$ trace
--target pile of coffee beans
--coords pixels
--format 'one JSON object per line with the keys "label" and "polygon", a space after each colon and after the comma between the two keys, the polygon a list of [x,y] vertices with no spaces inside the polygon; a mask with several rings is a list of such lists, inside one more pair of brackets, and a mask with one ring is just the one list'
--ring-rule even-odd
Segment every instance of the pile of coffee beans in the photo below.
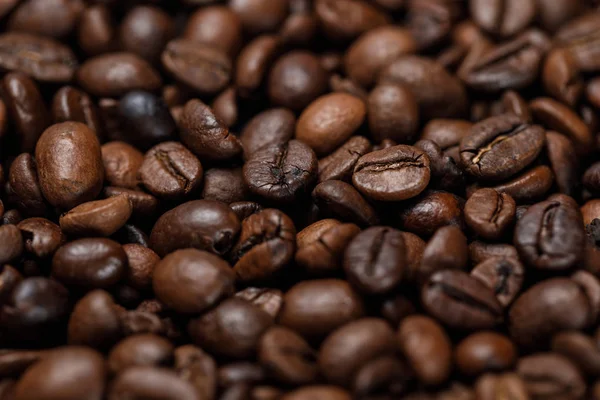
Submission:
{"label": "pile of coffee beans", "polygon": [[595,0],[0,0],[0,400],[600,400],[600,5]]}

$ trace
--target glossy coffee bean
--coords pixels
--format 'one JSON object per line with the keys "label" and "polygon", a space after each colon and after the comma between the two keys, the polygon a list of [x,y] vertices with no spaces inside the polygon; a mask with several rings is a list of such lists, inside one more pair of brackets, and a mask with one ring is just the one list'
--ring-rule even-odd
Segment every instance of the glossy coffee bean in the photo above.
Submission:
{"label": "glossy coffee bean", "polygon": [[496,399],[498,395],[504,396],[518,400],[522,400],[529,399],[529,395],[524,382],[517,374],[513,373],[500,374],[500,375],[486,374],[476,381],[475,389],[477,398],[483,400],[491,400]]}
{"label": "glossy coffee bean", "polygon": [[507,194],[503,193],[499,193],[493,189],[480,189],[471,195],[465,204],[464,214],[467,225],[483,238],[491,240],[495,240],[500,239],[503,235],[511,226],[514,221],[516,210],[516,202]]}
{"label": "glossy coffee bean", "polygon": [[81,236],[109,236],[125,225],[132,213],[132,206],[129,198],[125,195],[120,195],[101,200],[93,201],[84,203],[72,209],[61,216],[59,221],[61,229],[66,235]]}
{"label": "glossy coffee bean", "polygon": [[527,27],[532,21],[536,14],[536,3],[530,0],[521,2],[507,0],[492,2],[487,2],[484,0],[473,0],[469,2],[471,14],[476,23],[483,29],[494,35],[503,36],[511,36]]}
{"label": "glossy coffee bean", "polygon": [[[407,87],[401,85],[387,84],[380,84],[371,91],[368,98],[368,119],[370,131],[375,141],[379,142],[385,139],[392,139],[399,143],[412,143],[417,131],[419,123],[419,108],[415,97]],[[398,110],[403,110],[399,114]]]}
{"label": "glossy coffee bean", "polygon": [[515,362],[517,358],[517,350],[515,345],[506,337],[497,333],[484,331],[470,335],[459,343],[455,350],[455,354],[456,364],[462,373],[472,376],[477,376],[487,372],[499,371],[509,369]]}
{"label": "glossy coffee bean", "polygon": [[150,247],[161,257],[166,255],[177,249],[191,247],[221,255],[226,254],[234,244],[240,229],[240,222],[235,214],[228,206],[220,202],[205,200],[195,200],[180,205],[162,215],[153,227],[150,237]]}
{"label": "glossy coffee bean", "polygon": [[174,362],[176,371],[181,378],[191,383],[198,395],[211,398],[215,395],[216,387],[216,363],[212,357],[199,348],[193,345],[183,345],[176,348],[174,352]]}
{"label": "glossy coffee bean", "polygon": [[167,340],[159,336],[150,334],[141,334],[127,337],[115,345],[110,352],[107,360],[108,368],[112,374],[117,374],[133,367],[146,366],[157,366],[161,364],[165,364],[172,359],[174,349],[172,344]]}
{"label": "glossy coffee bean", "polygon": [[361,226],[368,226],[377,224],[379,220],[374,207],[369,204],[353,186],[342,181],[334,180],[328,180],[317,185],[313,191],[312,196],[320,212],[343,221],[351,222]]}
{"label": "glossy coffee bean", "polygon": [[184,36],[192,41],[212,46],[218,48],[231,56],[235,55],[241,46],[242,38],[242,25],[239,17],[233,9],[222,5],[213,5],[199,8],[191,14],[184,32]]}
{"label": "glossy coffee bean", "polygon": [[113,141],[105,144],[101,147],[102,157],[105,173],[105,180],[112,186],[135,189],[139,184],[138,172],[143,162],[144,158],[144,154],[134,147],[126,143],[118,141]]}
{"label": "glossy coffee bean", "polygon": [[318,181],[323,182],[329,180],[338,180],[350,182],[353,174],[354,168],[360,157],[371,151],[372,147],[368,139],[361,136],[354,136],[347,141],[335,151],[329,155],[320,159],[318,165]]}
{"label": "glossy coffee bean", "polygon": [[107,399],[112,400],[117,400],[127,396],[132,396],[135,398],[161,398],[171,400],[179,399],[184,400],[193,400],[198,398],[193,385],[182,379],[175,373],[169,370],[153,367],[140,367],[132,367],[117,376],[117,377],[110,388]]}
{"label": "glossy coffee bean", "polygon": [[357,37],[361,34],[379,26],[386,25],[389,21],[389,17],[379,9],[370,3],[362,0],[343,0],[340,2],[333,0],[318,0],[315,5],[315,10],[317,18],[323,30],[328,37],[335,41],[344,41],[351,40]]}
{"label": "glossy coffee bean", "polygon": [[559,333],[553,337],[551,345],[552,350],[566,357],[578,367],[583,372],[589,376],[597,376],[600,371],[600,355],[596,342],[596,338],[576,331],[569,331]]}
{"label": "glossy coffee bean", "polygon": [[44,216],[48,210],[48,205],[42,194],[38,176],[37,165],[33,156],[28,153],[22,153],[15,158],[11,164],[8,173],[8,182],[12,191],[16,198],[15,201],[18,208],[28,215],[33,216]]}
{"label": "glossy coffee bean", "polygon": [[409,203],[405,209],[400,212],[399,218],[403,229],[408,231],[425,237],[430,236],[438,229],[443,226],[449,225],[462,226],[463,210],[463,206],[464,202],[459,198],[451,193],[440,191],[427,192]]}
{"label": "glossy coffee bean", "polygon": [[261,35],[251,41],[243,48],[238,57],[235,73],[235,83],[242,97],[247,97],[253,95],[258,90],[265,79],[268,71],[281,49],[281,45],[280,38],[274,35]]}
{"label": "glossy coffee bean", "polygon": [[15,225],[10,224],[0,226],[0,264],[4,264],[13,261],[20,257],[23,252],[24,248],[23,238],[20,229]]}
{"label": "glossy coffee bean", "polygon": [[283,301],[283,294],[279,289],[263,288],[249,287],[236,293],[235,297],[243,299],[262,309],[274,318],[276,318],[281,308]]}
{"label": "glossy coffee bean", "polygon": [[248,191],[243,178],[243,173],[241,168],[211,168],[206,171],[203,178],[204,182],[201,196],[203,199],[219,201],[228,204],[243,200],[248,197]]}
{"label": "glossy coffee bean", "polygon": [[426,281],[429,276],[434,273],[446,269],[454,269],[458,270],[466,268],[468,257],[467,239],[458,226],[450,226],[441,227],[437,230],[424,248],[420,260],[420,264],[416,268],[413,277],[416,281],[421,283]]}
{"label": "glossy coffee bean", "polygon": [[117,308],[112,297],[106,292],[102,290],[95,290],[90,292],[77,302],[69,319],[68,328],[68,343],[71,345],[83,345],[102,350],[109,348],[119,340],[121,333],[121,326]]}
{"label": "glossy coffee bean", "polygon": [[271,31],[277,28],[285,18],[288,12],[288,5],[286,1],[282,0],[271,1],[261,0],[229,0],[229,6],[232,11],[236,13],[240,19],[244,29],[254,34]]}
{"label": "glossy coffee bean", "polygon": [[542,396],[549,398],[580,398],[584,395],[586,386],[583,378],[577,368],[567,359],[562,356],[552,353],[537,353],[520,359],[517,365],[517,373],[524,382],[530,396],[534,398]]}
{"label": "glossy coffee bean", "polygon": [[563,135],[553,131],[546,131],[546,138],[547,152],[555,179],[560,192],[570,196],[574,196],[580,183],[579,172],[579,163],[575,148],[572,141]]}
{"label": "glossy coffee bean", "polygon": [[160,59],[161,51],[174,34],[175,32],[173,20],[167,13],[157,7],[147,6],[138,6],[131,9],[125,16],[120,26],[119,38],[123,50],[130,51],[151,62],[155,62]]}
{"label": "glossy coffee bean", "polygon": [[503,257],[505,256],[498,257],[493,254],[492,255],[476,265],[471,272],[472,276],[480,281],[493,290],[500,304],[505,307],[511,304],[520,292],[524,279],[525,271],[523,266],[516,257]]}

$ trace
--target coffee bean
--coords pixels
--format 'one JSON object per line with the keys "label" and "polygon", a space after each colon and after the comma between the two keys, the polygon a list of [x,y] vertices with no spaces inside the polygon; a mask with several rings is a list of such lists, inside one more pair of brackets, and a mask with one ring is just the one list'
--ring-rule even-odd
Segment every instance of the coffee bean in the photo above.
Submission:
{"label": "coffee bean", "polygon": [[507,193],[500,193],[492,189],[480,189],[470,196],[465,205],[464,213],[466,224],[479,235],[486,239],[493,240],[500,239],[511,226],[514,221],[516,210],[516,203]]}
{"label": "coffee bean", "polygon": [[105,197],[111,197],[125,195],[130,201],[132,208],[132,218],[137,220],[155,216],[158,206],[158,202],[157,198],[147,193],[141,191],[117,187],[108,186],[104,188],[104,193]]}
{"label": "coffee bean", "polygon": [[312,386],[305,386],[290,392],[281,397],[282,400],[308,400],[312,399],[317,400],[323,400],[327,399],[332,400],[349,400],[353,397],[349,393],[337,386],[329,385],[316,385]]}
{"label": "coffee bean", "polygon": [[522,1],[516,1],[506,0],[490,3],[485,2],[485,0],[473,0],[469,2],[471,14],[474,20],[481,28],[494,35],[508,37],[520,32],[530,24],[536,15],[536,3],[532,0]]}
{"label": "coffee bean", "polygon": [[418,56],[406,55],[400,57],[383,68],[379,76],[379,84],[387,83],[404,84],[415,95],[422,117],[427,118],[445,118],[460,117],[466,113],[467,105],[467,98],[465,90],[460,81],[452,75],[440,64],[428,58]]}
{"label": "coffee bean", "polygon": [[462,218],[463,201],[459,198],[451,193],[439,191],[427,192],[410,203],[405,209],[400,212],[399,219],[404,229],[410,232],[423,236],[431,236],[438,229],[443,226],[450,225],[455,225],[460,227],[463,225]]}
{"label": "coffee bean", "polygon": [[84,9],[80,15],[80,21],[77,34],[78,44],[87,55],[96,55],[109,52],[114,49],[115,45],[116,30],[109,9],[106,4],[93,4]]}
{"label": "coffee bean", "polygon": [[248,97],[254,94],[259,88],[265,79],[269,69],[279,52],[281,47],[280,37],[272,35],[261,35],[248,43],[242,50],[237,59],[235,74],[235,83],[240,92],[243,97]]}
{"label": "coffee bean", "polygon": [[421,135],[421,139],[430,140],[438,144],[442,150],[448,150],[448,149],[459,145],[462,138],[468,135],[473,125],[471,122],[457,119],[434,119],[426,124]]}
{"label": "coffee bean", "polygon": [[175,349],[174,354],[175,364],[175,368],[179,376],[190,383],[194,388],[198,396],[202,398],[214,398],[216,389],[216,364],[213,358],[199,348],[193,345],[184,345]]}
{"label": "coffee bean", "polygon": [[415,372],[420,382],[427,385],[437,385],[447,380],[450,374],[452,363],[452,346],[450,340],[442,327],[434,320],[426,316],[415,315],[406,317],[401,323],[398,329],[397,338],[398,344],[400,349]]}
{"label": "coffee bean", "polygon": [[461,372],[467,375],[473,376],[477,376],[487,372],[499,371],[509,369],[515,362],[517,358],[517,350],[515,345],[506,337],[497,333],[484,331],[484,332],[475,333],[462,340],[455,349],[455,355],[456,363]]}
{"label": "coffee bean", "polygon": [[296,120],[294,114],[289,110],[282,108],[274,108],[262,112],[253,117],[245,126],[240,135],[240,140],[243,146],[245,159],[250,158],[253,153],[269,144],[283,144],[288,142],[293,138]]}
{"label": "coffee bean", "polygon": [[581,214],[577,208],[555,201],[546,201],[532,205],[517,223],[515,230],[514,243],[522,259],[530,266],[541,269],[560,270],[567,269],[575,265],[581,258],[584,245],[584,234]]}
{"label": "coffee bean", "polygon": [[566,357],[578,367],[583,372],[587,375],[596,377],[600,372],[600,354],[595,337],[586,335],[582,333],[573,331],[559,333],[552,338],[552,350]]}
{"label": "coffee bean", "polygon": [[0,66],[3,70],[23,72],[37,80],[45,82],[65,83],[71,81],[74,77],[78,62],[71,49],[50,38],[24,33],[5,33],[0,36]]}
{"label": "coffee bean", "polygon": [[432,47],[445,41],[449,34],[452,26],[460,11],[456,4],[437,0],[421,0],[408,2],[407,24],[420,49],[426,49]]}
{"label": "coffee bean", "polygon": [[364,315],[364,306],[360,297],[345,281],[333,279],[318,280],[301,282],[293,286],[285,293],[283,306],[279,316],[279,323],[295,331],[307,339],[321,338],[343,325]]}
{"label": "coffee bean", "polygon": [[506,258],[511,258],[518,259],[518,254],[516,249],[514,246],[506,244],[488,243],[480,241],[473,241],[469,246],[469,257],[473,265],[475,266],[482,262],[486,261],[487,259],[495,257]]}
{"label": "coffee bean", "polygon": [[169,307],[181,313],[200,313],[214,305],[223,298],[233,294],[235,276],[229,265],[218,257],[210,253],[193,249],[177,250],[170,254],[157,264],[152,275],[154,291],[157,297]]}
{"label": "coffee bean", "polygon": [[106,399],[113,400],[117,400],[127,396],[131,396],[135,398],[161,398],[171,400],[179,399],[182,400],[194,400],[199,397],[192,384],[178,377],[176,373],[166,369],[144,366],[130,368],[118,375],[111,386]]}
{"label": "coffee bean", "polygon": [[287,203],[307,192],[316,178],[318,165],[316,156],[313,150],[301,141],[292,140],[286,143],[274,143],[264,146],[252,154],[244,165],[243,169],[244,181],[252,193],[269,201],[279,203]]}
{"label": "coffee bean", "polygon": [[545,165],[541,165],[530,169],[510,180],[493,187],[498,192],[505,193],[513,198],[517,204],[524,203],[528,203],[542,198],[548,191],[551,187],[554,181],[554,175],[551,169]]}
{"label": "coffee bean", "polygon": [[22,221],[17,225],[23,237],[25,251],[33,255],[38,258],[42,259],[51,257],[55,252],[66,240],[59,226],[48,220],[43,218],[29,218]]}
{"label": "coffee bean", "polygon": [[75,26],[79,15],[83,9],[83,5],[77,2],[65,0],[52,0],[48,1],[38,0],[30,0],[21,3],[12,14],[8,22],[8,29],[11,31],[26,32],[49,37],[61,38],[69,34]]}
{"label": "coffee bean", "polygon": [[389,23],[389,17],[379,9],[367,2],[362,0],[317,0],[315,3],[315,10],[317,18],[326,36],[335,41],[346,41],[351,40],[372,29]]}
{"label": "coffee bean", "polygon": [[587,326],[590,320],[590,306],[586,295],[576,283],[569,279],[563,278],[552,278],[536,284],[517,298],[509,313],[511,336],[520,346],[529,347],[539,347],[548,341],[552,335],[562,330],[581,329]]}
{"label": "coffee bean", "polygon": [[598,62],[596,58],[596,46],[598,39],[597,32],[597,28],[600,23],[597,13],[592,12],[590,13],[583,13],[578,17],[561,26],[556,35],[556,41],[558,46],[566,48],[573,57],[578,67],[584,71],[596,71],[598,68]]}
{"label": "coffee bean", "polygon": [[542,77],[545,89],[553,97],[563,102],[572,106],[576,105],[584,90],[584,82],[579,69],[571,53],[564,49],[555,49],[550,52],[546,58],[542,73]]}
{"label": "coffee bean", "polygon": [[589,166],[582,177],[582,182],[586,189],[590,190],[591,192],[596,193],[600,192],[600,162],[596,162]]}
{"label": "coffee bean", "polygon": [[193,41],[214,47],[224,52],[230,56],[235,56],[241,46],[243,37],[241,20],[237,13],[233,10],[223,5],[211,5],[199,8],[191,14],[187,22],[183,35],[184,37]]}
{"label": "coffee bean", "polygon": [[579,180],[579,164],[577,155],[572,141],[565,136],[553,131],[546,131],[546,138],[547,154],[560,192],[570,196],[574,196],[578,188]]}
{"label": "coffee bean", "polygon": [[232,11],[236,13],[240,19],[245,30],[254,34],[272,31],[278,27],[285,18],[288,12],[288,2],[281,0],[270,1],[266,0],[230,0],[229,5]]}
{"label": "coffee bean", "polygon": [[24,152],[34,152],[35,145],[43,131],[50,125],[50,117],[41,94],[36,84],[29,77],[22,73],[18,72],[13,72],[4,76],[1,86],[6,107],[15,124],[20,145],[20,149]]}
{"label": "coffee bean", "polygon": [[0,265],[14,261],[21,256],[24,247],[23,244],[23,240],[21,232],[16,225],[2,225],[0,228]]}
{"label": "coffee bean", "polygon": [[124,95],[128,92],[135,90],[140,90],[155,91],[161,86],[162,81],[156,70],[147,62],[135,54],[126,52],[118,52],[97,56],[87,61],[81,66],[77,72],[77,79],[80,85],[88,92],[97,96],[116,97]]}
{"label": "coffee bean", "polygon": [[52,261],[52,276],[66,285],[71,285],[86,288],[105,288],[113,286],[120,281],[126,271],[127,263],[127,257],[121,246],[112,240],[101,238],[81,239],[65,244],[56,251]]}
{"label": "coffee bean", "polygon": [[230,205],[231,210],[235,213],[239,220],[242,221],[246,218],[253,214],[257,213],[264,208],[258,203],[250,201],[243,201],[241,202],[235,202]]}
{"label": "coffee bean", "polygon": [[147,152],[139,169],[139,178],[146,189],[159,198],[172,199],[181,199],[191,194],[198,189],[202,182],[203,176],[203,169],[199,160],[184,146],[178,142],[164,142],[153,147]]}
{"label": "coffee bean", "polygon": [[567,359],[562,356],[552,353],[537,353],[520,359],[517,365],[517,373],[524,382],[528,392],[532,398],[538,398],[542,396],[549,398],[582,398],[585,393],[586,388],[585,381],[576,367]]}
{"label": "coffee bean", "polygon": [[68,325],[68,343],[71,345],[85,345],[96,349],[105,350],[111,347],[119,340],[121,333],[121,328],[117,310],[113,298],[106,292],[102,290],[95,290],[90,292],[77,302],[70,317]]}
{"label": "coffee bean", "polygon": [[243,200],[248,197],[248,191],[243,179],[242,168],[211,168],[204,173],[204,183],[201,198],[208,200],[216,200],[228,204]]}
{"label": "coffee bean", "polygon": [[360,157],[370,152],[372,147],[370,142],[365,138],[361,136],[355,136],[351,138],[335,151],[329,155],[319,160],[318,171],[319,169],[319,182],[323,182],[329,180],[340,180],[350,182],[354,168]]}
{"label": "coffee bean", "polygon": [[104,144],[101,149],[105,173],[105,179],[110,185],[115,186],[133,189],[137,188],[139,183],[137,174],[139,169],[143,162],[144,156],[140,151],[124,142],[115,141]]}
{"label": "coffee bean", "polygon": [[135,53],[150,62],[155,62],[160,60],[161,51],[175,34],[175,27],[172,18],[164,11],[156,7],[148,6],[138,6],[131,9],[125,16],[120,26],[119,39],[123,50]]}
{"label": "coffee bean", "polygon": [[471,272],[472,276],[480,281],[493,290],[500,304],[505,307],[511,304],[520,292],[523,283],[525,270],[516,257],[512,258],[506,257],[498,257],[491,255],[490,257],[482,261],[475,266]]}
{"label": "coffee bean", "polygon": [[473,126],[470,134],[461,140],[460,148],[461,160],[467,171],[474,176],[483,179],[505,179],[520,171],[532,162],[540,153],[545,141],[544,131],[540,126],[532,125],[523,122],[518,117],[507,114],[502,116],[489,118]]}
{"label": "coffee bean", "polygon": [[415,271],[414,278],[417,282],[422,283],[426,281],[429,276],[438,271],[446,269],[465,269],[468,259],[468,250],[466,237],[458,227],[450,225],[438,229],[427,244],[422,253],[420,264]]}
{"label": "coffee bean", "polygon": [[226,127],[230,128],[238,123],[239,115],[239,111],[238,98],[236,90],[234,87],[229,87],[223,91],[215,98],[211,104],[211,107],[216,117],[221,120]]}
{"label": "coffee bean", "polygon": [[[0,354],[0,374],[5,377],[8,376],[19,376],[30,366],[39,361],[42,357],[46,355],[44,351],[28,350],[3,350]],[[4,395],[4,392],[0,388],[0,393]]]}
{"label": "coffee bean", "polygon": [[345,69],[349,77],[358,84],[366,88],[371,87],[382,68],[397,57],[404,54],[413,53],[416,49],[416,42],[408,30],[396,26],[388,25],[369,30],[359,37],[348,49],[344,59]]}
{"label": "coffee bean", "polygon": [[283,327],[272,327],[264,333],[258,345],[258,360],[264,367],[267,373],[279,382],[286,384],[298,385],[307,384],[315,381],[318,372],[317,357],[316,353],[304,339],[291,330]]}
{"label": "coffee bean", "polygon": [[274,105],[285,107],[295,111],[301,111],[314,100],[325,92],[327,85],[327,75],[325,70],[321,66],[317,57],[312,53],[304,51],[292,51],[279,58],[274,64],[270,71],[268,81],[268,94],[271,101]]}
{"label": "coffee bean", "polygon": [[111,373],[118,374],[132,367],[149,366],[157,366],[171,361],[174,349],[172,344],[167,340],[158,336],[150,334],[142,334],[128,337],[119,342],[112,348],[108,356],[108,367]]}
{"label": "coffee bean", "polygon": [[330,76],[329,83],[330,88],[333,92],[346,93],[358,98],[364,102],[366,102],[369,93],[355,82],[349,79],[344,78],[337,74]]}
{"label": "coffee bean", "polygon": [[242,223],[240,235],[237,244],[232,248],[231,256],[233,267],[238,279],[244,282],[265,280],[270,278],[289,263],[293,258],[295,250],[296,230],[292,220],[286,215],[277,209],[265,209],[244,219]]}
{"label": "coffee bean", "polygon": [[[6,303],[15,288],[23,279],[22,274],[14,268],[9,265],[5,264],[0,270],[0,301]],[[2,369],[0,366],[0,375]]]}
{"label": "coffee bean", "polygon": [[98,108],[89,95],[71,86],[64,86],[55,93],[52,103],[52,114],[55,123],[71,121],[84,123],[100,137],[103,135],[103,127]]}
{"label": "coffee bean", "polygon": [[28,215],[35,216],[44,216],[48,210],[48,206],[43,196],[40,185],[38,176],[37,165],[33,156],[28,153],[22,153],[16,157],[10,166],[8,174],[8,181],[13,192],[16,197],[15,201],[18,208]]}
{"label": "coffee bean", "polygon": [[261,288],[249,287],[236,293],[235,297],[243,299],[262,309],[274,318],[276,318],[281,308],[283,301],[283,294],[279,289]]}
{"label": "coffee bean", "polygon": [[202,348],[214,354],[233,358],[242,359],[250,357],[255,353],[257,345],[262,335],[273,323],[272,317],[261,309],[242,299],[233,298],[224,301],[215,308],[199,318],[191,320],[188,326],[188,331],[193,341]]}
{"label": "coffee bean", "polygon": [[50,126],[41,136],[36,146],[36,157],[40,186],[46,200],[53,205],[60,208],[69,209],[86,201],[93,200],[99,193],[101,189],[104,175],[99,142],[94,132],[85,125],[74,122],[65,122]]}
{"label": "coffee bean", "polygon": [[[74,346],[61,348],[45,357],[27,370],[18,382],[15,388],[15,399],[30,399],[34,398],[42,400],[61,398],[99,399],[103,395],[106,376],[102,354],[87,348]],[[66,370],[72,371],[68,374],[64,374]]]}
{"label": "coffee bean", "polygon": [[[370,132],[376,142],[386,139],[391,139],[399,143],[412,143],[417,131],[419,123],[419,110],[416,98],[408,88],[404,86],[392,84],[380,84],[371,91],[368,98],[368,117]],[[399,114],[398,110],[403,110]]]}
{"label": "coffee bean", "polygon": [[131,215],[132,209],[131,203],[126,195],[119,195],[107,199],[88,202],[82,204],[72,209],[60,217],[60,226],[63,232],[69,235],[80,236],[110,236],[123,226],[127,221]]}
{"label": "coffee bean", "polygon": [[499,375],[487,374],[477,380],[475,387],[477,398],[483,400],[493,400],[498,398],[498,396],[502,396],[516,400],[525,400],[530,398],[524,382],[517,374],[511,373],[508,373]]}
{"label": "coffee bean", "polygon": [[492,328],[502,321],[502,307],[495,297],[493,290],[463,271],[453,270],[445,270],[433,274],[422,288],[421,299],[426,311],[449,326],[457,329],[468,330],[488,329]]}
{"label": "coffee bean", "polygon": [[430,140],[420,140],[413,145],[424,152],[428,157],[430,161],[430,169],[431,173],[430,186],[442,190],[446,190],[454,192],[461,192],[465,185],[465,179],[462,171],[452,157],[445,155],[437,143]]}
{"label": "coffee bean", "polygon": [[197,200],[184,203],[167,212],[160,217],[154,226],[150,238],[151,247],[161,258],[177,249],[191,247],[221,255],[226,254],[235,243],[240,227],[240,223],[234,212],[226,205],[220,202],[205,200]]}
{"label": "coffee bean", "polygon": [[382,392],[387,396],[397,396],[407,391],[411,380],[409,367],[402,360],[397,357],[389,356],[381,356],[367,363],[362,367],[358,371],[355,375],[352,386],[355,396],[375,396]]}

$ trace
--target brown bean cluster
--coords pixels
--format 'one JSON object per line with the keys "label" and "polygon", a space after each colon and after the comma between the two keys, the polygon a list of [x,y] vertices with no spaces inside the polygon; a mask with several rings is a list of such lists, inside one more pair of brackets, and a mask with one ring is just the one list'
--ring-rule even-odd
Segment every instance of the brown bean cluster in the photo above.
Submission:
{"label": "brown bean cluster", "polygon": [[591,0],[0,0],[0,400],[600,400],[600,7]]}

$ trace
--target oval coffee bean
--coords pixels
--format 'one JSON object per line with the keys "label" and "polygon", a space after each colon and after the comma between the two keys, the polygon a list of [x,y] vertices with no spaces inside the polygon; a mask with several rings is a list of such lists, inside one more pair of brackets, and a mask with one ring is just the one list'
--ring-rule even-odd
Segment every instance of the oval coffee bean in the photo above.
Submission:
{"label": "oval coffee bean", "polygon": [[283,294],[279,289],[261,288],[249,287],[236,293],[235,297],[243,299],[262,309],[274,318],[277,317],[283,302]]}
{"label": "oval coffee bean", "polygon": [[524,279],[525,271],[523,266],[516,257],[503,257],[491,256],[476,265],[471,272],[472,276],[480,281],[493,290],[500,304],[505,307],[511,304],[520,292]]}
{"label": "oval coffee bean", "polygon": [[9,224],[0,226],[0,265],[14,261],[21,256],[24,248],[22,233],[16,225]]}
{"label": "oval coffee bean", "polygon": [[312,196],[315,203],[319,208],[320,212],[330,215],[343,221],[353,222],[360,226],[366,226],[375,225],[380,221],[373,206],[368,203],[352,185],[341,181],[333,180],[328,180],[317,185],[313,191]]}
{"label": "oval coffee bean", "polygon": [[369,153],[360,158],[356,164],[352,178],[352,182],[357,189],[366,196],[372,199],[382,201],[396,201],[405,200],[416,196],[426,188],[430,179],[430,165],[429,157],[421,150],[411,146],[399,145],[389,148]]}
{"label": "oval coffee bean", "polygon": [[440,191],[427,192],[422,196],[409,203],[405,209],[400,212],[400,219],[403,229],[424,237],[433,235],[437,229],[447,225],[455,225],[462,228],[463,222],[463,200],[451,193]]}
{"label": "oval coffee bean", "polygon": [[339,148],[329,155],[319,160],[318,165],[318,181],[323,182],[329,180],[338,180],[350,182],[354,168],[360,157],[371,151],[372,147],[368,139],[361,136],[353,136]]}
{"label": "oval coffee bean", "polygon": [[82,204],[72,209],[61,216],[59,221],[62,231],[68,235],[81,236],[110,236],[123,226],[132,214],[132,206],[129,198],[125,195],[120,195],[106,199],[88,202]]}
{"label": "oval coffee bean", "polygon": [[111,386],[107,396],[107,400],[119,400],[125,397],[130,397],[135,399],[170,400],[197,400],[198,396],[193,385],[180,378],[176,373],[166,369],[144,366],[130,368],[118,375]]}
{"label": "oval coffee bean", "polygon": [[71,121],[84,123],[100,137],[102,136],[104,127],[100,117],[99,111],[94,102],[89,95],[71,86],[64,86],[55,93],[52,103],[52,113],[55,123]]}
{"label": "oval coffee bean", "polygon": [[597,377],[600,373],[600,352],[596,343],[596,337],[590,336],[580,332],[574,331],[560,332],[552,338],[552,350],[566,357],[575,364],[583,372],[587,375]]}
{"label": "oval coffee bean", "polygon": [[379,26],[386,25],[389,21],[389,17],[380,10],[370,3],[363,0],[317,0],[315,6],[315,10],[317,18],[326,36],[335,41],[344,41],[351,40],[357,37],[361,34]]}
{"label": "oval coffee bean", "polygon": [[42,216],[46,214],[48,206],[43,196],[40,185],[38,176],[37,165],[33,156],[28,153],[22,153],[15,158],[10,167],[8,174],[8,181],[13,192],[16,197],[16,204],[19,209],[32,216]]}
{"label": "oval coffee bean", "polygon": [[103,144],[101,148],[102,156],[105,172],[105,179],[109,185],[125,188],[136,189],[140,183],[138,175],[139,170],[144,160],[144,155],[136,148],[124,142],[117,141],[114,141]]}
{"label": "oval coffee bean", "polygon": [[43,218],[29,218],[20,222],[17,226],[21,231],[24,241],[25,251],[40,259],[50,258],[55,252],[66,240],[59,226],[48,220]]}
{"label": "oval coffee bean", "polygon": [[109,348],[119,340],[121,333],[121,324],[118,311],[113,299],[108,293],[102,290],[95,290],[90,292],[77,302],[70,317],[68,325],[68,343],[71,345],[83,345],[102,350]]}
{"label": "oval coffee bean", "polygon": [[249,42],[242,50],[237,58],[235,74],[235,83],[238,90],[242,97],[249,97],[258,90],[265,79],[270,67],[280,50],[281,45],[280,38],[274,35],[261,35]]}
{"label": "oval coffee bean", "polygon": [[170,362],[172,358],[174,349],[173,344],[164,338],[153,334],[140,334],[129,336],[113,346],[108,356],[108,368],[112,374],[118,374],[132,367],[147,366],[156,366]]}
{"label": "oval coffee bean", "polygon": [[552,353],[537,353],[520,359],[517,365],[516,372],[524,382],[528,392],[532,398],[538,398],[542,397],[551,398],[567,398],[578,399],[583,398],[586,390],[586,386],[585,381],[577,367],[566,358],[560,355]]}
{"label": "oval coffee bean", "polygon": [[501,238],[514,221],[516,212],[516,202],[507,194],[503,193],[499,193],[493,189],[480,189],[471,195],[465,204],[464,215],[465,213],[465,221],[473,231],[484,238],[491,240],[497,240]]}
{"label": "oval coffee bean", "polygon": [[40,186],[46,200],[54,206],[64,209],[70,209],[86,201],[92,200],[101,192],[104,175],[100,145],[94,132],[84,124],[73,122],[65,122],[50,126],[42,135],[36,145],[35,158],[37,162]]}
{"label": "oval coffee bean", "polygon": [[424,248],[421,256],[420,263],[413,273],[413,279],[420,283],[426,282],[429,276],[438,271],[446,269],[451,269],[460,270],[466,267],[468,259],[468,254],[467,239],[459,227],[451,225],[439,228],[432,237]]}
{"label": "oval coffee bean", "polygon": [[536,5],[535,1],[531,0],[522,1],[506,0],[495,2],[488,2],[484,0],[473,0],[469,2],[471,14],[478,26],[490,33],[495,35],[507,37],[511,36],[519,32],[528,26],[532,21],[536,15]]}
{"label": "oval coffee bean", "polygon": [[465,374],[471,376],[477,376],[487,372],[499,371],[508,369],[513,366],[517,358],[517,349],[514,343],[511,342],[509,338],[494,332],[482,331],[471,335],[462,340],[457,346],[455,350],[455,355],[456,363],[460,371]]}
{"label": "oval coffee bean", "polygon": [[[400,143],[413,143],[419,124],[419,108],[415,97],[409,89],[404,86],[391,84],[380,84],[373,89],[370,93],[367,101],[368,109],[368,119],[370,132],[376,142],[380,142],[386,139],[390,139]],[[402,110],[401,114],[397,110]]]}
{"label": "oval coffee bean", "polygon": [[511,196],[518,204],[529,203],[542,198],[550,189],[554,181],[554,175],[551,169],[545,165],[539,165],[528,170],[508,181],[493,187],[497,192],[505,193]]}

